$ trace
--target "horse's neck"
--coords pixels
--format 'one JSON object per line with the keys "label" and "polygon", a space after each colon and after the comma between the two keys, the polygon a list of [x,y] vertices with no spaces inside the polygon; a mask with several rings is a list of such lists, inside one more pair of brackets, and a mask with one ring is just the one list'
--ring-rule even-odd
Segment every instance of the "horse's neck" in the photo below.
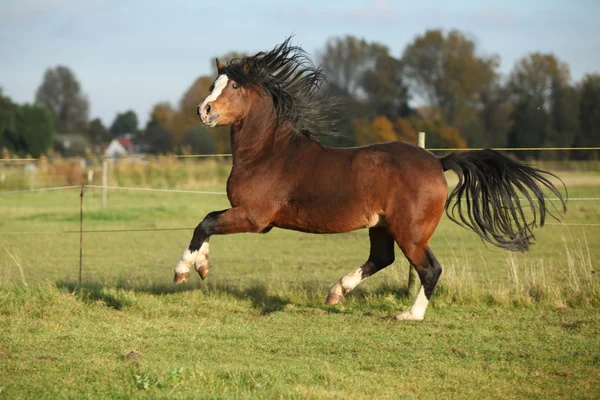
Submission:
{"label": "horse's neck", "polygon": [[274,139],[274,134],[273,129],[263,122],[253,119],[247,118],[232,125],[230,132],[231,148],[234,163],[250,163],[267,155]]}
{"label": "horse's neck", "polygon": [[276,125],[274,112],[272,105],[266,104],[266,101],[261,99],[261,103],[252,110],[249,113],[244,119],[233,124],[230,133],[231,147],[234,164],[252,164],[272,155],[275,150],[276,142],[278,142],[281,136],[286,134],[284,127]]}

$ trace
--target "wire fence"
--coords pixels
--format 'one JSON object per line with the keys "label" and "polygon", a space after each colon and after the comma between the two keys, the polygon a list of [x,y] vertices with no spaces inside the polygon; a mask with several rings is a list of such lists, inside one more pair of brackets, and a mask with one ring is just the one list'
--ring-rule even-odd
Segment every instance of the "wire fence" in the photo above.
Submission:
{"label": "wire fence", "polygon": [[[226,195],[226,192],[214,191],[187,190],[171,189],[163,189],[113,186],[95,185],[71,185],[67,186],[62,186],[47,188],[42,188],[26,190],[0,191],[0,195],[4,195],[28,193],[43,192],[74,189],[78,189],[83,192],[87,188],[136,191],[163,193],[177,193],[207,195]],[[128,232],[177,231],[190,230],[196,227],[177,227],[175,228],[151,228],[129,229],[118,229],[78,230],[63,230],[41,231],[22,231],[0,232],[0,235],[17,235],[40,234],[63,234],[86,233],[105,233]],[[600,226],[598,223],[564,223],[546,223],[546,225],[555,226],[569,226],[596,227]],[[577,197],[566,199],[569,201],[600,201],[600,197]],[[560,201],[560,198],[549,198],[546,200],[555,201]]]}
{"label": "wire fence", "polygon": [[[50,161],[55,160],[62,160],[66,161],[73,160],[89,160],[93,159],[98,160],[143,160],[154,159],[158,157],[166,157],[178,159],[209,158],[227,158],[233,155],[230,153],[216,153],[211,154],[155,155],[144,154],[132,155],[106,156],[101,155],[93,157],[85,156],[59,157],[44,157],[0,158],[0,163],[35,161],[46,160]],[[490,147],[490,149],[498,151],[510,151],[514,152],[527,151],[600,151],[600,147]],[[486,149],[482,147],[477,148],[427,148],[428,151],[437,152],[464,151],[476,151]]]}
{"label": "wire fence", "polygon": [[[6,190],[0,191],[0,196],[13,194],[43,192],[73,189],[81,189],[83,193],[84,188],[91,188],[109,190],[143,191],[147,192],[193,194],[204,195],[227,195],[225,191],[210,191],[138,187],[118,186],[104,184],[102,185],[85,184],[83,185],[72,185],[14,190]],[[232,153],[218,153],[214,154],[200,154],[168,155],[164,156],[143,154],[135,155],[108,156],[86,157],[81,156],[48,158],[48,157],[1,158],[0,163],[21,162],[38,162],[42,160],[51,161],[55,160],[68,161],[76,160],[80,161],[93,159],[98,160],[148,160],[162,157],[178,159],[193,159],[224,158],[231,157]],[[0,235],[45,234],[92,233],[117,232],[131,232],[175,230],[186,230],[194,228],[147,228],[143,229],[105,230],[68,231],[33,231],[11,232],[0,232]],[[600,147],[499,147],[491,149],[499,151],[600,151]],[[467,151],[477,151],[485,148],[428,148],[427,150],[434,152]],[[600,224],[586,223],[548,223],[545,225],[576,226],[600,226]],[[600,197],[577,197],[568,199],[568,201],[600,201]],[[557,198],[547,198],[551,201],[561,201]]]}
{"label": "wire fence", "polygon": [[[74,185],[54,187],[20,190],[0,191],[0,195],[10,194],[27,193],[51,191],[70,189],[90,188],[118,190],[143,191],[152,192],[175,193],[200,194],[211,195],[226,195],[227,193],[223,191],[210,191],[192,190],[170,189],[162,189],[138,187],[115,186],[95,185],[89,185],[86,184],[82,185]],[[576,197],[574,198],[568,198],[567,201],[600,201],[600,197]],[[554,201],[562,201],[558,198],[555,197],[551,198],[547,198],[547,200]],[[518,200],[528,200],[523,197]]]}

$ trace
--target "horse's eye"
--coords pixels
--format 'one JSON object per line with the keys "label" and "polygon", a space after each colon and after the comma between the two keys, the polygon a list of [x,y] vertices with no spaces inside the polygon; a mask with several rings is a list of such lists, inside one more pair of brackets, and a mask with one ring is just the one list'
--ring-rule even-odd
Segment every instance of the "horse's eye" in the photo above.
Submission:
{"label": "horse's eye", "polygon": [[236,83],[232,83],[231,88],[234,89],[238,89],[239,87],[240,86]]}

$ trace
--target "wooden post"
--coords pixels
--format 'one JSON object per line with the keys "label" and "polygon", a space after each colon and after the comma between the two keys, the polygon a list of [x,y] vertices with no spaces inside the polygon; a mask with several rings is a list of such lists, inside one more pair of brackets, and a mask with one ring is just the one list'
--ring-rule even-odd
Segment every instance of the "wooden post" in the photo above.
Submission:
{"label": "wooden post", "polygon": [[[409,299],[415,299],[417,295],[418,291],[420,287],[420,279],[416,270],[412,265],[409,265],[408,290]],[[418,132],[418,146],[425,149],[425,132]]]}
{"label": "wooden post", "polygon": [[102,192],[102,208],[106,208],[107,198],[108,174],[108,159],[104,158],[102,165],[102,187],[103,185]]}
{"label": "wooden post", "polygon": [[82,279],[82,252],[83,230],[83,205],[84,189],[84,185],[81,186],[80,197],[80,233],[79,256],[79,274],[78,285],[81,289]]}

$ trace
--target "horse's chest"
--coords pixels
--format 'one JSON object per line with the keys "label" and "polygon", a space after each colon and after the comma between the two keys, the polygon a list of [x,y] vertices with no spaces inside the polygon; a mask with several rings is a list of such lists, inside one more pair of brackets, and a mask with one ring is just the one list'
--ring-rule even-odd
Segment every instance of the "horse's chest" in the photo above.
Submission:
{"label": "horse's chest", "polygon": [[263,196],[265,183],[256,177],[250,176],[248,174],[240,175],[232,175],[229,178],[227,184],[227,193],[230,203],[235,207],[251,205]]}

